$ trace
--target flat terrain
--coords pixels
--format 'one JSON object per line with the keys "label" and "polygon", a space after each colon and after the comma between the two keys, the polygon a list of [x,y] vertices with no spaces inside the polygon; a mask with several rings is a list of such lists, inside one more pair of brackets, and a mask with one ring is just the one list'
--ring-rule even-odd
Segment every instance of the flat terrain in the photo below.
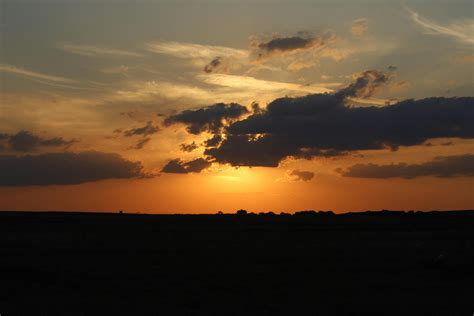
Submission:
{"label": "flat terrain", "polygon": [[381,212],[338,215],[325,214],[273,215],[157,215],[54,213],[24,213],[0,212],[0,315],[363,315],[474,315],[474,211],[424,213]]}

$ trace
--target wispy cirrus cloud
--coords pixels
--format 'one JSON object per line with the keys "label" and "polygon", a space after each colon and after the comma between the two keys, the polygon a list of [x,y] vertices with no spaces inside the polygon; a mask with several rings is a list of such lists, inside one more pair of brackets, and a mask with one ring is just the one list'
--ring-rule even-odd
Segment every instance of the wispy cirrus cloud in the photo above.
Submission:
{"label": "wispy cirrus cloud", "polygon": [[39,72],[29,70],[19,67],[11,65],[5,64],[0,64],[0,72],[8,73],[13,75],[20,76],[29,80],[52,86],[71,89],[86,90],[94,90],[95,88],[75,86],[70,84],[76,84],[80,83],[76,80],[59,76],[47,74]]}
{"label": "wispy cirrus cloud", "polygon": [[232,88],[245,90],[250,89],[264,91],[275,91],[273,92],[291,91],[309,93],[319,93],[332,92],[331,87],[336,87],[340,85],[340,83],[329,83],[310,85],[305,85],[293,83],[281,82],[258,79],[250,76],[244,76],[225,74],[211,74],[209,75],[201,75],[197,77],[202,80],[202,81],[209,84]]}
{"label": "wispy cirrus cloud", "polygon": [[32,71],[22,68],[6,64],[0,64],[0,72],[4,72],[22,76],[35,79],[42,80],[59,83],[77,83],[77,81],[75,80],[59,76],[45,74],[43,73]]}
{"label": "wispy cirrus cloud", "polygon": [[247,50],[233,48],[221,46],[205,45],[189,43],[185,43],[172,41],[158,41],[147,44],[148,50],[154,53],[169,55],[180,58],[193,58],[204,59],[207,61],[218,56],[232,56],[242,58],[246,58],[248,54]]}
{"label": "wispy cirrus cloud", "polygon": [[142,54],[135,52],[127,50],[113,48],[107,47],[102,47],[90,45],[75,44],[69,43],[58,43],[57,46],[58,48],[68,52],[75,54],[89,57],[110,56],[135,57],[139,57],[143,56]]}
{"label": "wispy cirrus cloud", "polygon": [[467,19],[462,21],[458,21],[448,26],[442,25],[436,22],[422,16],[416,12],[408,8],[407,9],[411,18],[414,22],[423,28],[427,34],[442,35],[449,36],[467,44],[474,44],[474,19]]}

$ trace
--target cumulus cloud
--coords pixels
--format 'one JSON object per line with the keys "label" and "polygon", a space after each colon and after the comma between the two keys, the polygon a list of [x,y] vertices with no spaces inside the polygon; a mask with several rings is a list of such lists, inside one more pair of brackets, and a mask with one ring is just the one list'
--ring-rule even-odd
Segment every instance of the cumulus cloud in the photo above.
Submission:
{"label": "cumulus cloud", "polygon": [[302,181],[307,182],[313,179],[314,177],[314,172],[308,171],[301,171],[297,169],[296,170],[292,170],[289,174],[291,176],[297,181]]}
{"label": "cumulus cloud", "polygon": [[163,168],[160,172],[167,173],[176,173],[180,174],[195,173],[199,173],[203,170],[211,166],[211,162],[207,161],[208,160],[201,158],[185,162],[180,159],[174,159],[169,161]]}
{"label": "cumulus cloud", "polygon": [[369,70],[356,75],[355,82],[340,90],[336,94],[336,96],[344,98],[349,97],[368,98],[374,95],[389,79],[387,75],[379,71],[375,70]]}
{"label": "cumulus cloud", "polygon": [[368,23],[367,19],[363,18],[361,18],[353,21],[351,27],[351,33],[355,36],[360,37],[364,36],[367,32],[368,30]]}
{"label": "cumulus cloud", "polygon": [[180,149],[185,152],[191,152],[198,148],[199,146],[194,142],[193,142],[189,144],[182,144],[180,145]]}
{"label": "cumulus cloud", "polygon": [[138,162],[134,162],[127,160],[116,154],[91,151],[78,153],[69,152],[57,153],[48,153],[37,155],[28,155],[22,156],[4,155],[0,156],[0,186],[56,185],[79,184],[81,183],[109,179],[118,179],[141,178],[148,176],[143,171],[142,165]]}
{"label": "cumulus cloud", "polygon": [[416,177],[426,176],[447,177],[474,176],[474,155],[470,154],[441,157],[437,157],[430,161],[419,164],[410,164],[402,163],[386,165],[368,164],[357,164],[350,167],[346,170],[338,170],[345,177],[372,178],[390,178],[399,177],[407,179],[412,179]]}
{"label": "cumulus cloud", "polygon": [[418,100],[408,100],[381,107],[356,107],[346,104],[351,97],[369,97],[374,93],[388,80],[386,75],[376,71],[365,71],[353,83],[334,93],[316,94],[293,98],[287,97],[274,100],[266,108],[243,119],[232,122],[224,128],[217,142],[210,142],[204,153],[215,162],[226,163],[236,166],[261,166],[276,167],[283,159],[290,157],[310,159],[314,157],[334,157],[349,154],[359,150],[375,150],[387,148],[397,150],[399,146],[412,146],[422,144],[429,139],[447,137],[474,138],[474,128],[471,123],[474,119],[473,97],[455,98],[430,98]]}
{"label": "cumulus cloud", "polygon": [[78,141],[74,139],[66,140],[61,137],[47,138],[43,138],[39,136],[35,135],[30,132],[25,130],[22,130],[14,134],[10,134],[0,133],[0,142],[6,142],[5,147],[18,152],[32,152],[38,150],[42,147],[61,147],[66,148]]}
{"label": "cumulus cloud", "polygon": [[213,72],[217,69],[222,65],[222,57],[216,57],[203,68],[204,72],[209,73]]}
{"label": "cumulus cloud", "polygon": [[148,136],[155,134],[160,130],[158,126],[154,125],[152,121],[148,121],[145,126],[141,127],[134,128],[126,130],[120,129],[116,129],[113,133],[121,134],[125,137],[131,137],[138,136],[143,138],[138,140],[136,144],[128,148],[133,149],[139,150],[144,148],[143,147],[152,139]]}
{"label": "cumulus cloud", "polygon": [[139,136],[148,136],[156,133],[159,131],[159,127],[154,125],[152,121],[148,121],[145,126],[137,128],[135,128],[123,131],[123,135],[126,137]]}
{"label": "cumulus cloud", "polygon": [[207,107],[195,110],[186,110],[177,114],[169,116],[165,119],[164,124],[167,126],[174,124],[181,123],[187,125],[188,132],[192,134],[199,134],[202,132],[207,131],[215,133],[219,131],[224,125],[224,121],[236,119],[249,112],[244,106],[234,103],[228,104],[218,103]]}
{"label": "cumulus cloud", "polygon": [[269,40],[263,40],[255,37],[251,39],[251,45],[252,53],[257,61],[264,61],[276,56],[282,56],[310,50],[315,50],[323,48],[336,39],[332,34],[326,34],[318,36],[314,36],[306,32],[300,32],[296,35],[287,37],[281,36],[275,36]]}

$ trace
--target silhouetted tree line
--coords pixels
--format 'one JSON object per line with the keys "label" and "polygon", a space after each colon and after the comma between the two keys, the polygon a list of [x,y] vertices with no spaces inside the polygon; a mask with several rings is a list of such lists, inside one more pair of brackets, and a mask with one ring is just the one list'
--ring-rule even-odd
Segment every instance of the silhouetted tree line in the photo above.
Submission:
{"label": "silhouetted tree line", "polygon": [[[249,212],[243,209],[239,209],[234,213],[225,213],[221,211],[216,212],[219,215],[226,215],[249,216],[297,216],[301,217],[305,216],[309,217],[313,216],[322,217],[331,217],[339,215],[354,216],[358,215],[377,216],[400,216],[409,215],[432,214],[445,213],[445,211],[440,211],[436,210],[428,211],[402,210],[385,210],[387,209],[372,211],[374,210],[369,210],[365,211],[344,213],[337,214],[330,210],[303,210],[292,213],[285,212],[281,212],[278,214],[272,211],[268,212]],[[456,212],[455,210],[448,212]]]}

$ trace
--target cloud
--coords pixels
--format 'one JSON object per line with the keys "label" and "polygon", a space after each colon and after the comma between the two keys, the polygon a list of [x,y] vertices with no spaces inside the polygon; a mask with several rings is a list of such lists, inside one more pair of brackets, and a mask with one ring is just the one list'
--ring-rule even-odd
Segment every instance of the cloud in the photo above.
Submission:
{"label": "cloud", "polygon": [[199,146],[194,142],[193,142],[189,144],[182,144],[180,145],[180,149],[185,152],[191,152],[198,148]]}
{"label": "cloud", "polygon": [[164,121],[165,126],[169,126],[173,124],[181,123],[187,125],[188,132],[192,134],[200,134],[201,132],[208,131],[215,133],[219,131],[224,125],[224,121],[235,119],[249,112],[244,106],[234,103],[228,104],[218,103],[207,107],[195,110],[186,110],[177,114],[169,116]]}
{"label": "cloud", "polygon": [[280,93],[281,96],[285,91],[289,92],[310,93],[319,93],[332,92],[331,87],[339,86],[341,83],[323,83],[311,85],[307,85],[291,83],[257,79],[250,76],[244,76],[225,74],[211,74],[197,77],[203,81],[203,82],[214,85],[242,90],[250,89],[255,91]]}
{"label": "cloud", "polygon": [[409,164],[403,163],[386,165],[368,164],[357,164],[350,167],[346,170],[338,170],[344,177],[371,178],[390,178],[399,177],[407,179],[412,179],[416,177],[426,176],[447,177],[474,176],[474,155],[470,154],[441,157],[437,157],[430,161],[419,164]]}
{"label": "cloud", "polygon": [[407,8],[411,18],[415,23],[423,28],[427,34],[438,35],[443,35],[451,37],[468,44],[474,44],[474,19],[469,19],[452,24],[449,26],[444,26],[437,23],[433,21],[423,17],[416,12],[412,10]]}
{"label": "cloud", "polygon": [[351,84],[335,93],[317,94],[291,98],[287,97],[274,100],[261,113],[255,113],[239,121],[232,122],[224,128],[221,142],[216,146],[206,149],[204,153],[213,161],[238,166],[261,166],[276,167],[284,158],[291,157],[309,159],[320,156],[324,157],[345,155],[358,150],[377,150],[387,148],[395,151],[400,146],[412,146],[419,145],[432,138],[455,137],[470,139],[474,137],[474,128],[471,123],[474,119],[473,97],[456,98],[430,98],[418,100],[408,100],[381,107],[356,107],[346,104],[351,96],[371,96],[386,79],[384,75],[371,71],[364,73]]}
{"label": "cloud", "polygon": [[372,96],[389,80],[388,76],[381,72],[376,70],[369,70],[356,75],[355,82],[337,92],[335,96],[344,98],[349,97],[368,98]]}
{"label": "cloud", "polygon": [[7,140],[8,148],[15,151],[20,152],[32,152],[37,150],[43,147],[64,147],[66,148],[78,141],[74,139],[69,140],[65,140],[61,137],[57,137],[46,139],[40,137],[35,135],[28,131],[23,130],[13,134],[0,134],[0,141],[4,141]]}
{"label": "cloud", "polygon": [[152,139],[150,138],[144,138],[140,140],[133,146],[129,148],[132,149],[134,149],[138,150],[143,149],[143,147]]}
{"label": "cloud", "polygon": [[128,73],[130,69],[130,67],[128,66],[121,65],[119,66],[101,69],[100,71],[103,73],[108,74],[114,74],[112,75],[119,74],[125,76],[123,77],[128,77]]}
{"label": "cloud", "polygon": [[156,133],[159,131],[159,127],[154,125],[152,121],[148,121],[145,126],[137,128],[135,128],[123,131],[123,135],[126,137],[139,136],[143,136],[143,137],[151,135]]}
{"label": "cloud", "polygon": [[185,162],[179,159],[174,159],[168,162],[163,168],[161,172],[166,173],[176,173],[180,174],[195,173],[199,173],[203,170],[211,166],[211,162],[207,161],[208,160],[201,158]]}
{"label": "cloud", "polygon": [[409,82],[408,82],[404,80],[400,80],[402,81],[398,81],[392,84],[391,89],[393,91],[397,92],[406,88],[410,85]]}
{"label": "cloud", "polygon": [[204,146],[207,147],[215,147],[219,145],[222,140],[222,136],[218,134],[217,134],[212,137],[213,138],[208,139],[204,142]]}
{"label": "cloud", "polygon": [[207,73],[211,73],[215,71],[220,68],[222,68],[219,66],[222,66],[222,57],[215,57],[214,59],[205,66],[203,70]]}
{"label": "cloud", "polygon": [[248,54],[246,50],[232,48],[221,46],[204,45],[198,44],[177,42],[171,41],[157,41],[147,45],[149,51],[156,53],[169,55],[180,58],[197,58],[210,59],[216,56],[232,56],[247,57]]}
{"label": "cloud", "polygon": [[316,50],[324,48],[330,43],[334,42],[335,38],[333,35],[329,34],[314,36],[306,32],[299,32],[297,35],[288,37],[276,36],[269,40],[262,40],[255,37],[251,38],[251,43],[252,55],[254,55],[256,61],[265,61],[276,56],[282,56],[312,50]]}
{"label": "cloud", "polygon": [[93,151],[77,153],[70,152],[56,153],[46,153],[38,155],[15,156],[11,155],[4,155],[0,156],[0,186],[18,186],[41,185],[62,185],[77,184],[108,179],[118,179],[141,178],[148,176],[143,171],[142,165],[138,162],[134,162],[127,160],[116,154],[106,153]]}
{"label": "cloud", "polygon": [[105,47],[101,47],[89,45],[83,45],[67,43],[58,43],[57,46],[59,48],[70,53],[90,57],[98,57],[105,56],[140,57],[144,55],[138,53],[126,50]]}
{"label": "cloud", "polygon": [[10,65],[4,64],[0,64],[0,71],[14,74],[19,75],[26,77],[48,81],[59,83],[75,83],[78,81],[71,79],[70,79],[63,77],[45,74],[44,73],[36,72],[28,70],[18,67]]}
{"label": "cloud", "polygon": [[0,64],[0,72],[8,73],[22,77],[29,80],[41,83],[46,85],[63,88],[81,90],[97,90],[97,88],[77,86],[78,85],[70,85],[73,84],[78,84],[79,82],[75,80],[59,76],[51,75],[33,71],[18,67],[6,64]]}
{"label": "cloud", "polygon": [[[145,126],[126,130],[118,129],[114,130],[114,133],[121,134],[125,137],[132,137],[137,136],[141,137],[143,138],[136,142],[138,143],[128,148],[131,149],[141,150],[151,139],[149,136],[156,133],[161,129],[157,126],[153,125],[153,121],[148,121]],[[121,115],[124,113],[122,111]],[[116,138],[115,136],[111,138]],[[124,114],[126,115],[130,113]]]}
{"label": "cloud", "polygon": [[367,32],[368,30],[368,23],[367,19],[363,18],[361,18],[353,21],[351,27],[351,33],[355,36],[360,37],[364,36]]}
{"label": "cloud", "polygon": [[306,171],[301,171],[297,169],[296,170],[292,170],[289,174],[291,176],[297,181],[302,181],[306,182],[312,180],[314,176],[314,172]]}

